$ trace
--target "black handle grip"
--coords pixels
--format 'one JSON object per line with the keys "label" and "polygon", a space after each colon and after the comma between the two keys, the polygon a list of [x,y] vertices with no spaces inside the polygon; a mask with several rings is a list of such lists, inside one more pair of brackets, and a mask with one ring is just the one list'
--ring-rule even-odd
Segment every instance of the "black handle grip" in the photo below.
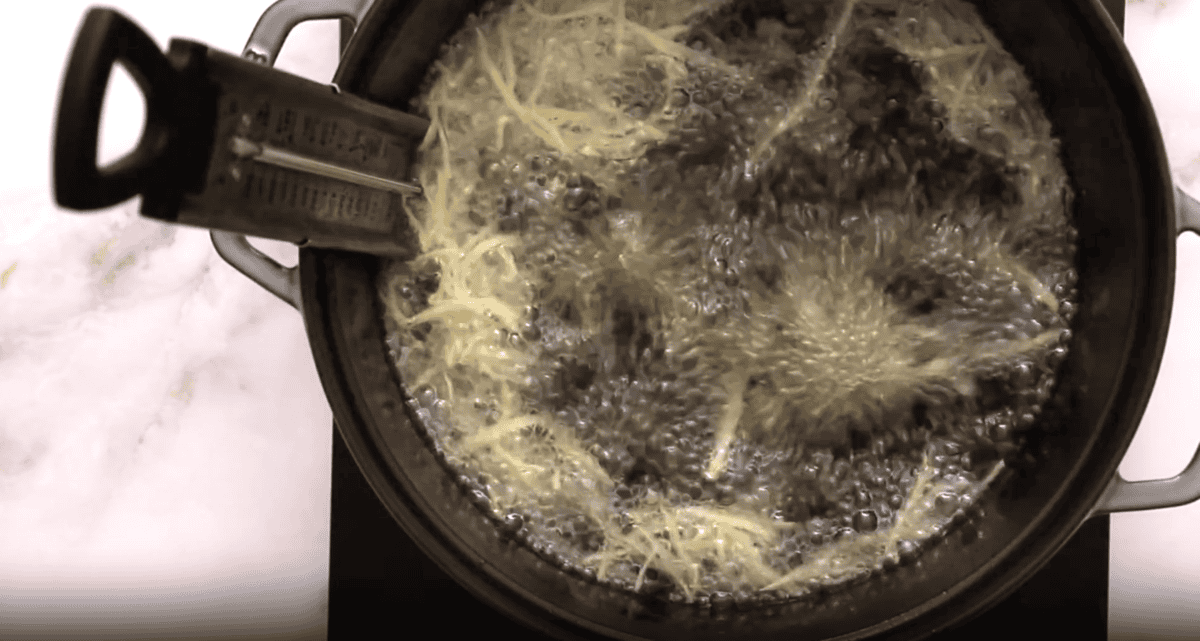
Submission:
{"label": "black handle grip", "polygon": [[[87,14],[78,33],[62,84],[56,124],[54,148],[54,188],[58,205],[77,210],[94,210],[116,205],[142,192],[153,183],[170,148],[176,121],[177,72],[148,34],[126,17],[113,10],[93,7]],[[139,143],[129,154],[107,167],[98,167],[97,156],[101,111],[113,65],[121,62],[137,83],[146,101],[146,125]]]}

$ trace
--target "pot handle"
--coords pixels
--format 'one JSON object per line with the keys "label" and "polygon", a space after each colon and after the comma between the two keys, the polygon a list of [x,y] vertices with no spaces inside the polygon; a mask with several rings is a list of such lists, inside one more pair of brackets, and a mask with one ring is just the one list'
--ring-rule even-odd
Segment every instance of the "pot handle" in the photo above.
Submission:
{"label": "pot handle", "polygon": [[[1199,449],[1185,470],[1173,478],[1132,482],[1126,480],[1117,473],[1093,511],[1093,516],[1118,512],[1157,509],[1184,505],[1200,499],[1200,451]],[[1177,228],[1181,231],[1190,231],[1200,234],[1200,202],[1176,186],[1175,195]]]}
{"label": "pot handle", "polygon": [[[295,26],[306,21],[339,18],[350,21],[356,28],[375,0],[278,0],[263,13],[255,27],[242,53],[243,58],[272,67],[286,39]],[[299,310],[301,305],[298,267],[285,267],[254,248],[243,234],[213,230],[210,235],[216,251],[225,261],[248,278],[293,307]]]}

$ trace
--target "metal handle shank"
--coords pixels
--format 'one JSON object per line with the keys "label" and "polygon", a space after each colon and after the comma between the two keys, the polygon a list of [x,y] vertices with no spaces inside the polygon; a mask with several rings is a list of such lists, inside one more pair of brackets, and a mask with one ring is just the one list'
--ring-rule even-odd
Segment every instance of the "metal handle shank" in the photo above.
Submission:
{"label": "metal handle shank", "polygon": [[[350,21],[356,28],[374,0],[280,0],[268,8],[260,18],[251,35],[243,52],[243,57],[268,66],[273,65],[290,31],[297,25],[305,21],[340,18]],[[285,267],[252,247],[244,235],[214,230],[211,234],[213,244],[220,256],[228,263],[250,279],[295,308],[300,309],[301,302],[298,271],[297,267]]]}
{"label": "metal handle shank", "polygon": [[374,0],[279,0],[266,10],[260,18],[252,33],[243,52],[244,57],[268,66],[273,66],[280,51],[291,30],[302,22],[325,19],[348,19],[356,28]]}
{"label": "metal handle shank", "polygon": [[[1200,499],[1200,450],[1198,450],[1184,471],[1173,478],[1132,482],[1126,480],[1117,473],[1094,510],[1093,515],[1164,508],[1184,505]],[[1177,226],[1181,233],[1185,231],[1200,233],[1200,202],[1176,187],[1175,195]]]}

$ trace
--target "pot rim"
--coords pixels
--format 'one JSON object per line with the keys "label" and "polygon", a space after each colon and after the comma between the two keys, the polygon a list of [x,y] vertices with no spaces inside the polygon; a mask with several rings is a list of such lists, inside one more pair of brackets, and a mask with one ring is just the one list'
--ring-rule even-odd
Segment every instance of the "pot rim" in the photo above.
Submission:
{"label": "pot rim", "polygon": [[[1044,507],[997,556],[943,594],[897,616],[836,638],[859,638],[887,631],[892,639],[916,639],[961,622],[1007,596],[1043,565],[1094,511],[1122,459],[1148,401],[1165,343],[1173,290],[1176,226],[1173,207],[1173,190],[1161,135],[1148,97],[1123,42],[1097,0],[1065,0],[1061,4],[1079,20],[1125,117],[1125,139],[1142,163],[1140,177],[1150,176],[1138,188],[1151,231],[1144,258],[1144,276],[1135,293],[1138,302],[1130,307],[1143,312],[1134,322],[1138,330],[1120,357],[1118,390],[1100,414],[1104,417],[1062,485],[1045,499]],[[346,277],[345,267],[355,263],[369,272],[374,259],[328,250],[301,248],[299,271],[303,313],[322,377],[342,435],[363,472],[386,507],[424,552],[478,597],[546,633],[567,638],[592,636],[600,630],[589,622],[552,605],[497,572],[487,559],[446,544],[445,524],[436,523],[405,482],[397,479],[372,419],[362,413],[356,373],[346,369],[337,354],[351,348],[353,338],[337,327],[350,311],[338,303],[322,300],[329,292],[316,293]],[[397,26],[413,16],[423,3],[380,0],[371,7],[347,49],[335,80],[342,89],[380,101],[379,94],[397,83],[374,83],[379,73],[378,42],[401,35]],[[441,5],[477,5],[469,0],[449,0]],[[1098,453],[1096,446],[1102,435],[1110,436]],[[393,406],[393,417],[404,410]]]}

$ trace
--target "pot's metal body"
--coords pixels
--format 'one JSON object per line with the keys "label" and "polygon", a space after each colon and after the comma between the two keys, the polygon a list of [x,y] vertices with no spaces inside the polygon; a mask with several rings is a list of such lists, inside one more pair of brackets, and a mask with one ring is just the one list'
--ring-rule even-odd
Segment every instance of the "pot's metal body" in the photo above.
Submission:
{"label": "pot's metal body", "polygon": [[[1078,190],[1077,221],[1080,231],[1080,303],[1071,349],[1052,410],[1034,431],[1036,462],[1019,471],[983,502],[975,541],[952,536],[936,545],[917,563],[818,599],[767,608],[732,611],[650,602],[561,572],[523,548],[504,541],[447,474],[410,421],[399,381],[388,358],[375,286],[378,258],[342,252],[302,248],[298,267],[287,270],[251,248],[242,237],[220,232],[212,234],[218,252],[237,268],[303,312],[318,369],[344,439],[384,505],[424,551],[479,598],[549,634],[562,637],[685,638],[859,638],[887,632],[890,639],[916,639],[955,624],[1005,597],[1044,564],[1089,516],[1102,513],[1180,505],[1200,498],[1200,456],[1175,479],[1128,483],[1115,473],[1145,409],[1163,350],[1171,308],[1176,235],[1184,230],[1200,231],[1200,205],[1173,189],[1158,127],[1147,96],[1119,33],[1096,0],[1047,0],[1041,3],[976,2],[985,18],[1030,74],[1063,143],[1064,160]],[[269,65],[291,26],[305,19],[343,17],[358,24],[335,80],[342,90],[400,109],[406,105],[442,44],[482,2],[457,0],[283,0],[267,11],[245,53]]]}

